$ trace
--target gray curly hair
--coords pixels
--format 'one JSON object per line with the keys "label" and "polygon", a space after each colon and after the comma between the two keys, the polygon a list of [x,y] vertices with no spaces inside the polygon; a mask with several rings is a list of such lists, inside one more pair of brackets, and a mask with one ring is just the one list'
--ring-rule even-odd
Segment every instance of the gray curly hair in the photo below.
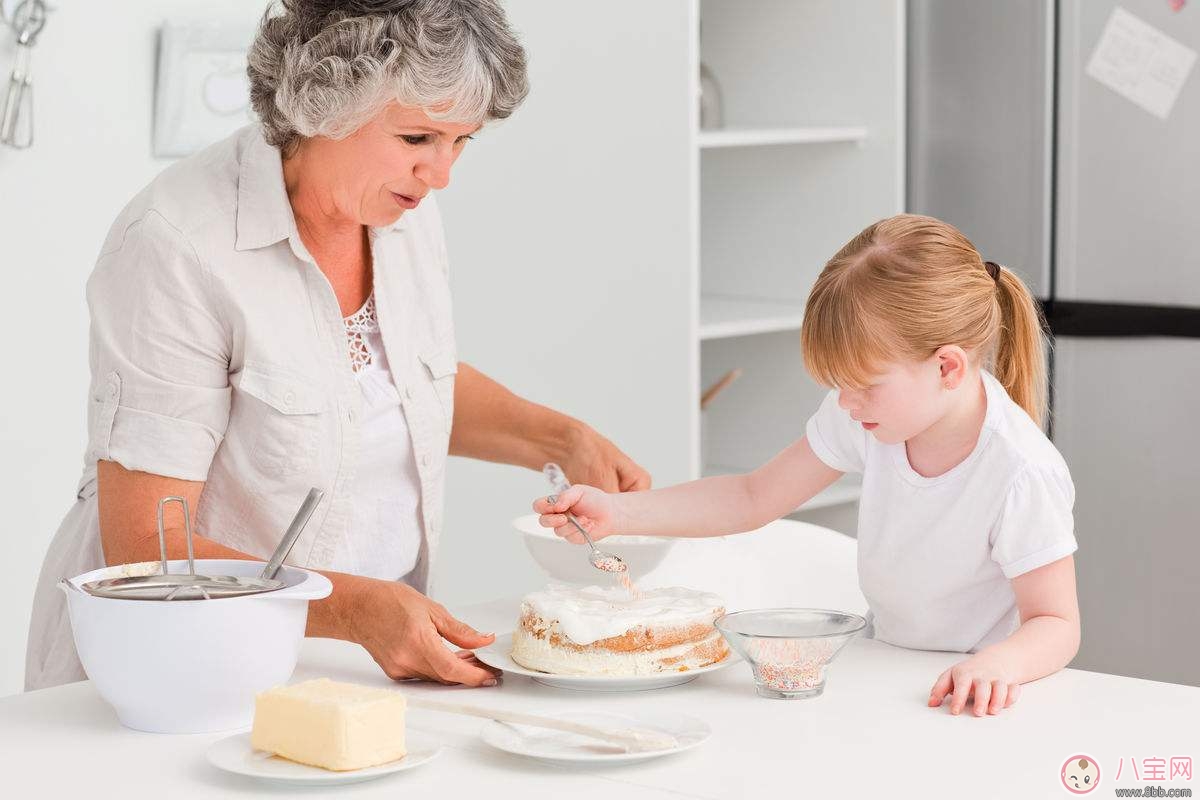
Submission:
{"label": "gray curly hair", "polygon": [[508,25],[503,11],[495,0],[282,0],[282,9],[272,4],[264,15],[248,55],[249,95],[267,141],[289,155],[304,137],[343,138],[359,128],[391,101],[424,109],[431,118],[481,124],[510,116],[528,92],[525,52]]}

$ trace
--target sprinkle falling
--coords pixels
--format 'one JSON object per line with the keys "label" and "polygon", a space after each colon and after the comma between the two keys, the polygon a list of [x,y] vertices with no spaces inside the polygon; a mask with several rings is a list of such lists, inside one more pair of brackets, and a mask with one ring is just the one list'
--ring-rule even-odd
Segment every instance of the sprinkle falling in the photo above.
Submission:
{"label": "sprinkle falling", "polygon": [[630,578],[626,570],[619,575],[619,581],[633,599],[641,599],[643,595]]}

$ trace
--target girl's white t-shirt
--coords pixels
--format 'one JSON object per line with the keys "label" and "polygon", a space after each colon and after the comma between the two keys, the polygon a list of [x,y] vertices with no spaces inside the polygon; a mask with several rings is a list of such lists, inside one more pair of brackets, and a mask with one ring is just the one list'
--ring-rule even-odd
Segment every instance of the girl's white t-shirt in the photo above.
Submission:
{"label": "girl's white t-shirt", "polygon": [[860,586],[870,606],[870,635],[895,645],[924,650],[974,652],[1007,637],[1020,625],[1011,579],[1072,554],[1078,548],[1073,531],[1074,487],[1064,459],[1040,429],[991,374],[983,372],[987,409],[977,445],[965,460],[938,477],[922,477],[909,465],[905,444],[881,444],[838,405],[837,391],[831,392],[807,423],[806,438],[817,457],[835,470],[863,474],[858,527],[858,567]]}

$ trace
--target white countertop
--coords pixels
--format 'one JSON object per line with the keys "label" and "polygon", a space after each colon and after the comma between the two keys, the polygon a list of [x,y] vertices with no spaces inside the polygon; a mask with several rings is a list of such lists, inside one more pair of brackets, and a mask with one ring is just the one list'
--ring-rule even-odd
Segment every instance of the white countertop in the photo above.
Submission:
{"label": "white countertop", "polygon": [[[651,708],[696,715],[714,727],[712,739],[693,751],[624,767],[575,769],[549,766],[492,750],[477,737],[482,720],[418,711],[411,712],[408,724],[447,745],[432,764],[386,778],[302,795],[424,798],[569,796],[573,798],[731,798],[755,796],[1014,797],[1068,796],[1058,780],[1059,769],[1067,757],[1082,752],[1098,760],[1103,797],[1114,787],[1143,787],[1130,773],[1130,759],[1187,756],[1200,763],[1200,688],[1068,670],[1026,686],[1019,703],[1000,715],[981,719],[924,706],[934,678],[961,655],[903,650],[871,640],[855,640],[833,664],[824,696],[809,700],[782,701],[757,698],[745,664],[701,676],[687,685],[642,693],[602,694],[553,689],[510,675],[493,689],[467,690],[412,683],[402,685],[406,691],[531,712]],[[0,768],[6,797],[239,797],[301,794],[221,773],[204,760],[208,745],[227,734],[180,736],[145,734],[124,729],[88,682],[0,699]],[[853,572],[853,539],[800,523],[782,522],[755,536],[698,544],[662,571],[704,572],[696,562],[705,547],[737,548],[745,558],[770,548],[777,564],[779,546],[809,555],[787,571],[796,581],[767,601],[799,597],[804,604],[854,609],[856,592],[844,585]],[[391,684],[358,646],[330,640],[307,640],[295,680],[321,676],[370,684]],[[458,614],[479,629],[506,632],[516,620],[517,599],[456,609]],[[762,588],[729,585],[727,596],[749,597]],[[1154,782],[1200,792],[1200,774],[1194,781]],[[1121,758],[1126,760],[1121,781],[1113,780]]]}

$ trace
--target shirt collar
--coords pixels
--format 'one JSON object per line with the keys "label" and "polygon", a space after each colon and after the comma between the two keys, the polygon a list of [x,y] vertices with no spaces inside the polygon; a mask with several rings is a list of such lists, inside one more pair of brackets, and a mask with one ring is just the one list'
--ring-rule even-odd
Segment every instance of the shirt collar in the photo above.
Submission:
{"label": "shirt collar", "polygon": [[[297,240],[294,214],[284,184],[281,155],[279,150],[266,142],[257,124],[250,135],[240,158],[238,185],[236,249],[240,251],[260,248],[291,238]],[[372,229],[373,235],[404,230],[404,220],[402,216],[389,226]]]}
{"label": "shirt collar", "polygon": [[239,169],[237,211],[237,237],[235,246],[238,251],[260,248],[287,239],[296,227],[283,179],[282,162],[279,150],[266,142],[259,127],[255,125],[241,154]]}

